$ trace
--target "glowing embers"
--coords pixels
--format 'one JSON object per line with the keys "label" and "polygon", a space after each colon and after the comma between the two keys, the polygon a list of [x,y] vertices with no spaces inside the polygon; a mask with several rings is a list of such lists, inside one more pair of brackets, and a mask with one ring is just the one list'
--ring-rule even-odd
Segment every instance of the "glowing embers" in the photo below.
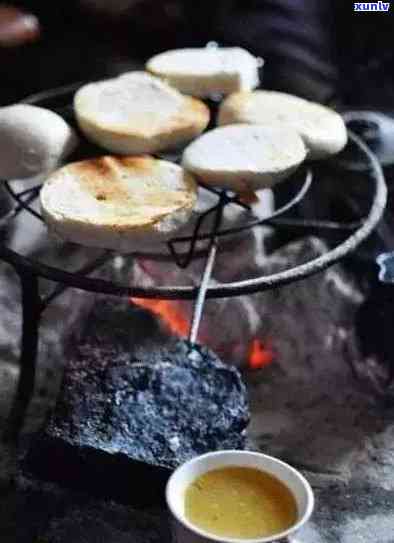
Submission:
{"label": "glowing embers", "polygon": [[248,368],[254,370],[260,369],[270,365],[275,359],[275,353],[271,346],[270,342],[264,342],[258,339],[254,339],[250,345],[248,360]]}

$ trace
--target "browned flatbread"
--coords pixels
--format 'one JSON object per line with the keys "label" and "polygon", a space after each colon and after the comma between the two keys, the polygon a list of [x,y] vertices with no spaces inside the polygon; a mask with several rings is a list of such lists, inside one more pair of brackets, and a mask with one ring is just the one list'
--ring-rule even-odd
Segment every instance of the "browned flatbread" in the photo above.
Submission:
{"label": "browned flatbread", "polygon": [[86,85],[77,92],[74,101],[75,114],[80,127],[88,139],[108,150],[120,154],[136,154],[151,153],[173,148],[188,142],[201,133],[208,125],[210,116],[208,107],[198,99],[185,96],[153,76],[142,72],[131,72],[115,79]]}
{"label": "browned flatbread", "polygon": [[41,191],[41,204],[44,217],[50,230],[62,239],[88,246],[107,248],[122,252],[132,252],[148,244],[166,240],[188,221],[197,198],[197,186],[193,177],[176,164],[146,156],[140,157],[123,157],[105,156],[100,158],[73,163],[58,170],[48,178]]}

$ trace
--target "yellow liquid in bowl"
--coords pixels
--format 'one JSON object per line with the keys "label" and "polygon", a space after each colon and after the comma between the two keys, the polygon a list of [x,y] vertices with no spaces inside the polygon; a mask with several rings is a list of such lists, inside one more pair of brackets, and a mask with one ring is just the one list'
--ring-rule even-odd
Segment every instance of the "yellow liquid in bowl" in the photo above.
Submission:
{"label": "yellow liquid in bowl", "polygon": [[297,522],[298,513],[295,499],[289,489],[280,481],[272,475],[253,468],[231,466],[208,472],[199,477],[187,488],[185,498],[185,515],[189,522],[200,529],[217,536],[245,539],[273,536],[286,530]]}

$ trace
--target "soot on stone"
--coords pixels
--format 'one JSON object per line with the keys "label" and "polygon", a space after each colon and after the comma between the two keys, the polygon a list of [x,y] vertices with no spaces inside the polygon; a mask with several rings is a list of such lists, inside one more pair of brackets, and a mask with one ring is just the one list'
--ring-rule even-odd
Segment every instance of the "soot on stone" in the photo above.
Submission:
{"label": "soot on stone", "polygon": [[87,342],[79,347],[77,355],[67,365],[62,388],[56,407],[47,425],[37,438],[27,456],[25,466],[37,476],[69,486],[129,503],[138,504],[154,503],[163,497],[164,486],[172,469],[193,456],[215,450],[245,447],[245,432],[249,419],[245,386],[237,370],[221,362],[214,353],[203,347],[196,348],[191,352],[186,342],[173,340],[161,345],[142,345],[130,354]]}

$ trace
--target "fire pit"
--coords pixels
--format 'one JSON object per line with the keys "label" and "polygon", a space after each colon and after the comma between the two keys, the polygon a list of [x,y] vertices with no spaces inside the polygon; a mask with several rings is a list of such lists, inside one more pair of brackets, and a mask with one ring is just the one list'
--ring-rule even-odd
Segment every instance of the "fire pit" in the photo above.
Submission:
{"label": "fire pit", "polygon": [[[167,253],[143,254],[121,257],[108,252],[87,251],[92,260],[77,264],[68,260],[71,250],[63,248],[63,259],[52,259],[44,254],[32,259],[22,250],[17,251],[5,243],[0,248],[2,259],[13,266],[21,280],[22,290],[23,324],[20,377],[17,394],[7,428],[7,437],[13,439],[19,435],[34,386],[36,359],[41,317],[69,292],[77,290],[126,298],[130,308],[139,319],[152,314],[167,315],[174,334],[186,337],[186,346],[192,352],[198,341],[205,338],[204,322],[212,323],[209,307],[218,299],[230,304],[254,293],[262,306],[276,307],[275,318],[270,319],[269,309],[259,315],[267,333],[247,335],[246,349],[249,368],[266,369],[267,373],[256,372],[247,376],[251,401],[252,421],[249,433],[250,445],[277,454],[313,475],[323,488],[324,477],[330,477],[331,484],[339,484],[334,493],[339,494],[345,481],[349,463],[341,455],[337,465],[333,462],[327,442],[335,420],[330,410],[312,408],[314,403],[322,403],[322,385],[326,385],[327,403],[333,402],[335,419],[340,419],[344,403],[338,392],[338,382],[345,388],[349,375],[349,367],[345,372],[341,366],[347,355],[342,353],[351,345],[343,313],[349,309],[338,297],[339,291],[352,307],[360,303],[356,293],[350,292],[341,275],[325,270],[356,249],[374,229],[383,214],[386,201],[386,189],[383,174],[375,157],[357,136],[350,134],[350,146],[358,149],[369,168],[367,180],[372,193],[368,214],[345,223],[330,216],[328,220],[309,220],[286,216],[318,182],[319,167],[306,171],[288,184],[291,194],[286,203],[264,219],[254,217],[249,207],[230,194],[201,187],[215,199],[214,203],[196,222],[192,234],[170,241]],[[320,239],[308,237],[271,258],[261,255],[259,272],[241,260],[242,273],[237,278],[221,267],[221,256],[243,232],[260,232],[264,226],[285,234],[298,232],[306,236],[318,235]],[[43,223],[36,205],[40,184],[19,190],[13,183],[5,183],[6,190],[17,203],[8,221],[29,217],[42,229]],[[278,347],[271,342],[277,337],[277,326],[287,326],[287,315],[308,314],[302,303],[303,294],[291,296],[306,284],[311,291],[308,297],[316,300],[316,310],[293,329],[299,337]],[[284,359],[290,359],[302,341],[307,342],[309,333],[319,334],[320,328],[314,331],[314,321],[327,329],[324,338],[327,360],[316,350],[312,338],[309,356],[296,357],[303,362],[285,369]],[[74,87],[34,97],[29,102],[55,109],[71,122],[70,102]],[[168,283],[148,283],[133,269],[131,276],[121,272],[132,261],[149,271],[150,280],[156,276],[146,262],[174,270]],[[60,526],[53,524],[43,541],[62,541],[60,533],[72,525],[74,530],[88,521],[74,508]],[[229,207],[240,208],[245,215],[243,224],[233,227],[223,226],[222,216]],[[28,496],[52,496],[52,490],[23,481]],[[325,383],[314,360],[317,356],[325,366],[334,354],[339,360],[331,365]],[[70,491],[56,490],[59,502],[86,503]],[[348,400],[353,406],[358,400],[365,410],[369,404],[360,394],[350,391]],[[90,511],[87,517],[98,514],[102,505],[90,502],[80,508]],[[75,159],[99,153],[94,147],[82,146]],[[297,413],[300,419],[297,423],[303,430],[298,441],[291,431]],[[345,434],[353,420],[350,414],[338,441],[347,445]],[[333,235],[341,241],[331,248],[320,240]],[[114,515],[122,526],[125,510],[115,506]],[[181,300],[192,301],[187,311],[179,312],[174,304],[186,303]],[[327,473],[316,459],[319,454],[327,460]],[[319,273],[323,279],[312,278],[298,285],[297,281]],[[193,269],[193,282],[180,280]],[[329,498],[320,515],[329,515]],[[355,439],[362,439],[363,431],[354,431]],[[325,308],[332,304],[331,315],[325,315]],[[300,397],[292,398],[291,391],[298,390]],[[308,541],[317,537],[312,528]],[[373,483],[373,474],[368,472],[369,484]],[[109,276],[100,271],[110,268]],[[307,386],[316,387],[314,395]],[[270,415],[264,422],[264,410]],[[326,451],[318,453],[322,443]],[[265,407],[260,406],[263,393]],[[312,437],[320,431],[320,439]],[[158,540],[167,540],[162,534]]]}
{"label": "fire pit", "polygon": [[[381,168],[375,157],[357,136],[350,134],[350,141],[363,153],[370,166],[370,179],[374,186],[374,195],[368,216],[350,224],[343,224],[333,221],[287,221],[283,216],[303,199],[313,182],[312,170],[307,171],[300,187],[288,202],[268,217],[256,220],[248,212],[248,207],[235,196],[201,185],[201,190],[208,190],[217,197],[217,203],[199,217],[191,236],[171,240],[168,244],[168,250],[176,266],[186,268],[197,254],[206,254],[206,261],[199,285],[194,287],[176,286],[145,287],[138,285],[129,286],[90,277],[92,273],[117,255],[106,251],[81,269],[70,272],[58,267],[49,266],[42,261],[32,261],[2,244],[0,257],[13,266],[21,279],[23,311],[23,328],[21,354],[21,365],[22,371],[16,400],[11,415],[8,435],[16,436],[20,430],[26,409],[33,390],[40,316],[50,303],[68,287],[114,295],[142,298],[177,299],[195,299],[195,306],[188,340],[192,346],[196,341],[205,299],[237,296],[259,292],[291,283],[322,271],[353,251],[369,236],[381,218],[386,204],[386,188]],[[210,280],[221,241],[229,236],[268,224],[274,228],[299,228],[320,233],[324,236],[324,232],[334,230],[345,234],[346,239],[336,247],[317,258],[298,266],[273,275],[255,277],[240,281],[211,285]],[[72,122],[71,96],[78,86],[74,86],[37,95],[25,101],[33,104],[51,108]],[[6,182],[5,187],[17,204],[9,221],[23,213],[29,213],[43,223],[42,217],[34,204],[38,197],[41,183],[20,192],[14,190],[11,183]],[[230,205],[240,206],[246,209],[245,225],[225,229],[221,228],[223,209]],[[39,293],[39,278],[43,278],[58,283],[53,291],[44,298]],[[85,157],[97,153],[97,149],[82,145],[78,152],[78,157]],[[214,215],[213,225],[209,231],[204,231],[204,223],[209,215]],[[161,255],[150,255],[155,259]],[[203,242],[207,245],[200,249]]]}

